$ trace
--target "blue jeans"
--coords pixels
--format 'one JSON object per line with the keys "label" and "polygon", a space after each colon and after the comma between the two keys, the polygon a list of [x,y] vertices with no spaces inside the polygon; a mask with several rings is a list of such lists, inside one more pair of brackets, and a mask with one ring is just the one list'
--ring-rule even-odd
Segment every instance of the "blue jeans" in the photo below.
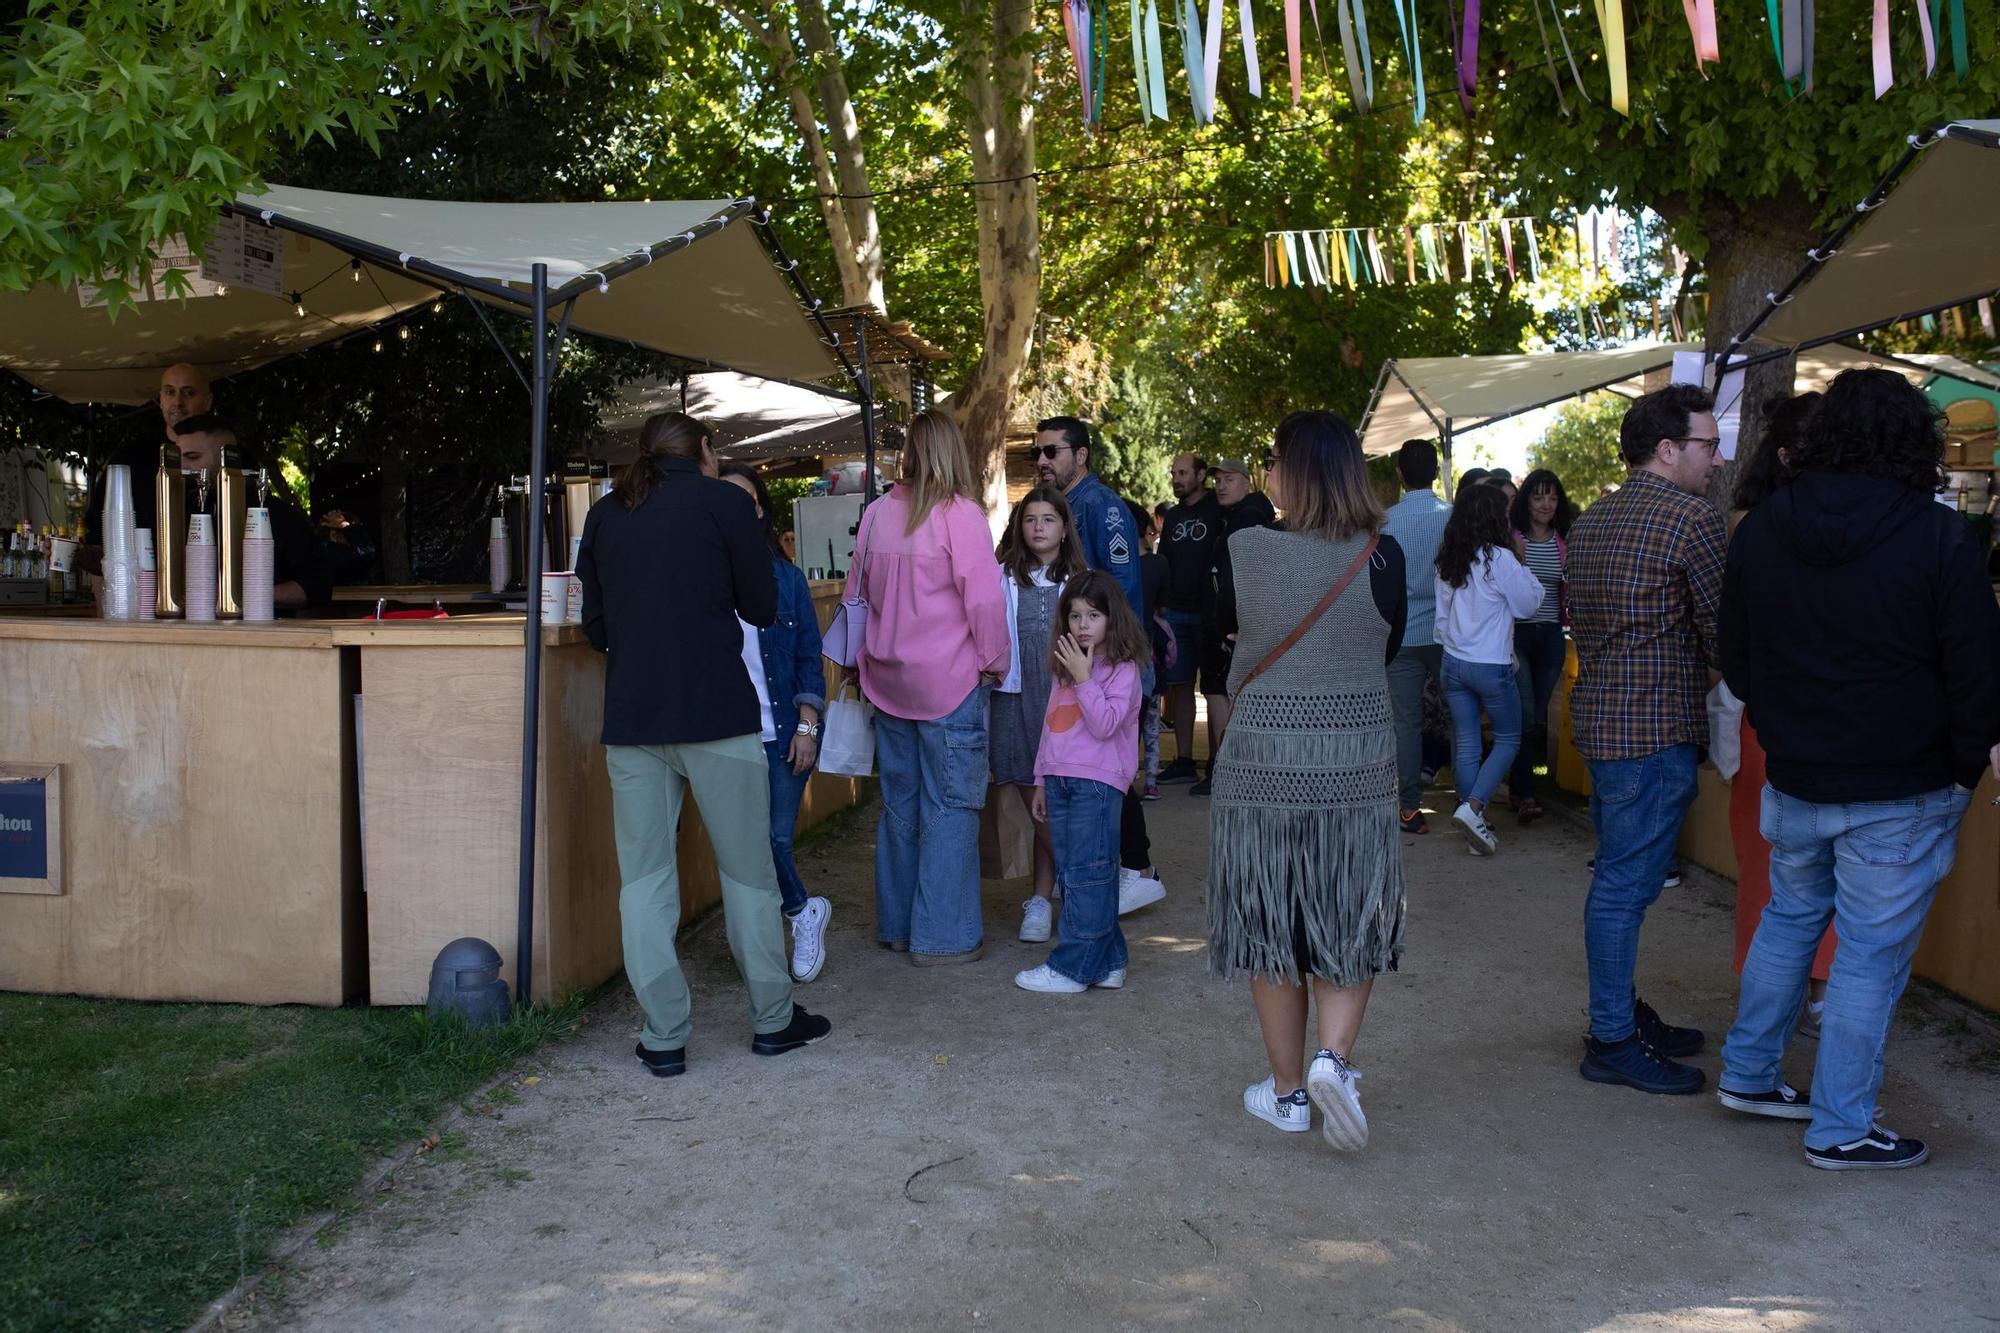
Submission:
{"label": "blue jeans", "polygon": [[1900,801],[1814,805],[1765,786],[1759,828],[1771,847],[1771,897],[1745,961],[1737,1019],[1724,1042],[1723,1082],[1734,1091],[1765,1092],[1778,1086],[1782,1056],[1803,1000],[1811,962],[1829,920],[1835,921],[1840,942],[1828,981],[1817,1061],[1809,1093],[1814,1113],[1804,1139],[1807,1147],[1826,1148],[1849,1143],[1870,1133],[1883,1074],[1883,1050],[1893,1009],[1906,984],[1936,887],[1954,862],[1958,830],[1972,793],[1955,786]]}
{"label": "blue jeans", "polygon": [[1684,818],[1697,792],[1696,749],[1692,744],[1681,744],[1633,758],[1588,761],[1592,785],[1591,812],[1598,840],[1595,869],[1585,907],[1585,937],[1589,974],[1590,1035],[1605,1043],[1623,1040],[1634,1032],[1635,978],[1639,933],[1647,910],[1660,894]]}
{"label": "blue jeans", "polygon": [[769,777],[770,805],[770,838],[775,868],[785,914],[794,915],[806,906],[808,895],[795,863],[793,841],[801,801],[813,770],[794,776],[788,754],[794,736],[786,734],[764,743]]}
{"label": "blue jeans", "polygon": [[875,863],[879,939],[887,943],[907,943],[914,953],[951,954],[968,951],[982,944],[978,842],[979,815],[987,789],[988,687],[978,684],[952,712],[937,720],[913,721],[875,712],[876,748],[882,799]]}
{"label": "blue jeans", "polygon": [[1400,648],[1388,666],[1388,678],[1397,742],[1397,758],[1400,810],[1418,810],[1422,797],[1424,689],[1428,681],[1437,677],[1441,669],[1443,648],[1435,643]]}
{"label": "blue jeans", "polygon": [[[1533,765],[1539,755],[1546,763],[1549,751],[1547,736],[1548,707],[1556,684],[1561,678],[1567,654],[1567,642],[1561,625],[1553,622],[1537,623],[1517,623],[1514,633],[1515,650],[1521,668],[1518,681],[1522,722],[1523,740],[1509,776],[1510,791],[1516,802],[1532,797],[1534,786]],[[1539,745],[1529,745],[1528,736],[1539,737]]]}
{"label": "blue jeans", "polygon": [[[1514,665],[1467,662],[1445,652],[1442,673],[1443,694],[1452,716],[1454,781],[1461,800],[1488,801],[1507,772],[1520,746],[1521,709]],[[1492,719],[1494,742],[1492,751],[1481,761],[1481,709]]]}
{"label": "blue jeans", "polygon": [[1050,838],[1064,895],[1060,923],[1060,942],[1047,961],[1052,970],[1085,986],[1102,980],[1112,971],[1127,966],[1127,946],[1118,923],[1120,818],[1126,793],[1096,780],[1050,775],[1044,784]]}

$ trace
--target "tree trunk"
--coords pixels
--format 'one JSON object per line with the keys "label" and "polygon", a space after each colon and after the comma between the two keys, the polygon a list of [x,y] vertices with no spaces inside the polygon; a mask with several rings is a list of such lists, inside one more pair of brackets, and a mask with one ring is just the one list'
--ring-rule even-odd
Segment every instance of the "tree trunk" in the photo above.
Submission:
{"label": "tree trunk", "polygon": [[[1736,216],[1713,228],[1706,262],[1710,298],[1704,348],[1710,356],[1720,356],[1731,337],[1746,328],[1765,308],[1767,294],[1782,288],[1805,262],[1807,250],[1817,239],[1805,217],[1774,217],[1767,210],[1753,216]],[[1763,409],[1769,402],[1793,393],[1796,356],[1789,353],[1749,368],[1739,404],[1740,427],[1734,460],[1727,463],[1710,487],[1709,500],[1725,513],[1731,508],[1738,465],[1752,453],[1761,438]],[[1774,350],[1771,344],[1754,342],[1739,350],[1739,355],[1756,355]]]}
{"label": "tree trunk", "polygon": [[762,20],[741,0],[723,0],[721,7],[758,40],[770,58],[775,78],[786,93],[789,111],[812,168],[816,195],[837,265],[845,305],[883,308],[883,262],[877,213],[867,177],[858,124],[838,51],[833,46],[823,8],[814,0],[809,0],[815,21],[807,20],[807,51],[821,70],[816,82],[827,103],[827,119],[835,145],[830,150],[803,71],[797,47],[773,0],[766,3]]}
{"label": "tree trunk", "polygon": [[1032,92],[1034,7],[1009,0],[962,0],[970,40],[962,50],[969,68],[965,84],[968,132],[975,177],[992,183],[975,188],[979,267],[984,316],[981,356],[956,398],[956,413],[981,475],[983,497],[990,513],[1004,512],[1006,488],[1005,439],[1013,401],[1031,349],[1039,305],[1041,266]]}
{"label": "tree trunk", "polygon": [[390,583],[412,582],[407,507],[408,485],[408,467],[406,452],[399,446],[383,460],[378,477],[378,495],[380,514],[380,551],[385,580]]}

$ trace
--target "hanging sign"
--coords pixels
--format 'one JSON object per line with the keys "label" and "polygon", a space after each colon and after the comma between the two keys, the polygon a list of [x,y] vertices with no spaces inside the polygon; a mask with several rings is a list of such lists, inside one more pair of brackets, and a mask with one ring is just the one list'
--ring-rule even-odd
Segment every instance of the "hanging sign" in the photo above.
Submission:
{"label": "hanging sign", "polygon": [[207,246],[201,265],[202,277],[216,284],[258,291],[273,296],[283,296],[282,238],[275,228],[233,212],[221,216]]}

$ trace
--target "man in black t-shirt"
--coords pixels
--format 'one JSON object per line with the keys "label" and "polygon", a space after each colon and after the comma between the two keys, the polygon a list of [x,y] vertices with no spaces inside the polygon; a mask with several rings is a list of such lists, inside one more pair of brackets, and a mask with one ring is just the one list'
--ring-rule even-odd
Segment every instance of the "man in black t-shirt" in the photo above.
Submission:
{"label": "man in black t-shirt", "polygon": [[1197,669],[1204,657],[1203,609],[1217,542],[1224,526],[1221,506],[1207,484],[1207,466],[1202,457],[1181,453],[1171,463],[1171,483],[1178,503],[1165,515],[1158,548],[1169,569],[1162,610],[1177,643],[1175,665],[1160,675],[1166,715],[1174,727],[1176,758],[1160,771],[1160,783],[1195,782],[1198,776],[1192,753]]}
{"label": "man in black t-shirt", "polygon": [[[1223,527],[1214,545],[1204,607],[1203,654],[1199,670],[1201,689],[1206,701],[1210,742],[1210,774],[1227,728],[1231,707],[1227,689],[1237,630],[1233,574],[1227,542],[1231,535],[1246,528],[1276,526],[1277,514],[1269,498],[1253,488],[1247,461],[1223,458],[1213,466],[1215,492]],[[1205,777],[1189,790],[1191,795],[1208,796],[1210,781]]]}

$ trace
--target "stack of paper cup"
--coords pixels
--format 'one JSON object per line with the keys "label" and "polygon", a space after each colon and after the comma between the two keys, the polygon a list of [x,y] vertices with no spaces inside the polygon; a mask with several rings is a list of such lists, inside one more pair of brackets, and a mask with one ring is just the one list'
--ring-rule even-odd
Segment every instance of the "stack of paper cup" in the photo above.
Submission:
{"label": "stack of paper cup", "polygon": [[559,625],[566,622],[568,613],[569,587],[572,577],[568,571],[548,571],[543,574],[540,601],[541,624],[546,625]]}
{"label": "stack of paper cup", "polygon": [[218,582],[218,549],[215,543],[214,515],[198,513],[189,516],[186,552],[186,619],[190,621],[214,621],[216,617]]}
{"label": "stack of paper cup", "polygon": [[133,619],[137,590],[139,564],[136,521],[129,465],[112,465],[107,470],[106,497],[102,521],[102,535],[104,543],[101,612],[106,619]]}
{"label": "stack of paper cup", "polygon": [[269,510],[265,508],[250,508],[246,513],[242,554],[242,597],[243,619],[247,621],[269,621],[274,619],[273,597],[275,558]]}
{"label": "stack of paper cup", "polygon": [[511,579],[511,544],[505,515],[495,515],[490,522],[489,549],[489,590],[498,595],[506,590]]}
{"label": "stack of paper cup", "polygon": [[157,572],[153,529],[137,529],[139,565],[134,619],[145,620],[156,619]]}

